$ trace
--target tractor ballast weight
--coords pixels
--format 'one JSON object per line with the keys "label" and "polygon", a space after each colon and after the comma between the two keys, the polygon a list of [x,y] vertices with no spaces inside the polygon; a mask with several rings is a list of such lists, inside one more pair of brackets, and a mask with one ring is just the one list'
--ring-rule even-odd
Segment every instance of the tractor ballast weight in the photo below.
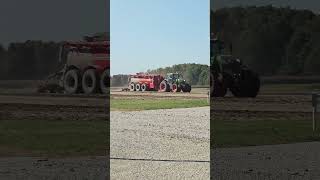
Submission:
{"label": "tractor ballast weight", "polygon": [[260,79],[258,74],[247,67],[247,66],[243,65],[241,60],[231,55],[225,55],[223,51],[224,49],[224,43],[217,39],[211,39],[210,46],[211,51],[210,58],[210,92],[212,97],[224,97],[229,89],[233,95],[237,97],[255,97],[258,95],[260,88]]}

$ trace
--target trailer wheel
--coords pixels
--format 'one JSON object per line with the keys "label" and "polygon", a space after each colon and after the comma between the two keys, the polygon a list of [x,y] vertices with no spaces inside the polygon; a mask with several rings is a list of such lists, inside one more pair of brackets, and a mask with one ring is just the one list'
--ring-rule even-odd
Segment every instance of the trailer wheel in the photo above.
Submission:
{"label": "trailer wheel", "polygon": [[165,81],[163,81],[160,83],[160,87],[159,91],[162,92],[169,92],[170,90],[169,84]]}
{"label": "trailer wheel", "polygon": [[104,70],[100,77],[100,89],[103,94],[107,94],[109,93],[110,83],[110,74],[108,69]]}
{"label": "trailer wheel", "polygon": [[78,93],[80,89],[80,75],[79,71],[75,69],[70,69],[72,70],[67,71],[65,75],[63,80],[63,84],[65,91],[67,94],[71,94]]}
{"label": "trailer wheel", "polygon": [[148,91],[146,90],[148,89],[146,84],[142,84],[141,87],[141,89],[144,93],[144,91]]}
{"label": "trailer wheel", "polygon": [[136,89],[136,87],[134,83],[131,83],[130,86],[130,91],[135,91]]}
{"label": "trailer wheel", "polygon": [[141,86],[138,82],[138,84],[136,84],[136,91],[141,91]]}
{"label": "trailer wheel", "polygon": [[95,69],[89,69],[85,71],[82,78],[82,88],[85,94],[92,94],[97,93],[99,87],[98,86],[98,82],[99,82],[97,74]]}

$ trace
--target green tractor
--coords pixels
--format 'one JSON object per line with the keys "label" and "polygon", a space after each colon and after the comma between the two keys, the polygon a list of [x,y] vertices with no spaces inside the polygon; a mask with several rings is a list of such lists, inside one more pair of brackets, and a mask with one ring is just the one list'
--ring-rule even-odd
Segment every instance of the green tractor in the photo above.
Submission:
{"label": "green tractor", "polygon": [[[224,97],[229,89],[235,97],[257,97],[260,87],[260,79],[257,73],[256,73],[251,70],[246,66],[242,64],[241,60],[231,55],[224,54],[224,43],[216,38],[212,38],[210,42],[210,48],[211,52],[210,57],[210,88],[211,86],[210,92],[212,97]],[[232,52],[232,48],[230,45],[230,52]]]}
{"label": "green tractor", "polygon": [[186,80],[184,80],[181,74],[177,73],[168,73],[166,78],[160,83],[160,87],[159,91],[162,92],[191,92],[191,85],[186,82]]}

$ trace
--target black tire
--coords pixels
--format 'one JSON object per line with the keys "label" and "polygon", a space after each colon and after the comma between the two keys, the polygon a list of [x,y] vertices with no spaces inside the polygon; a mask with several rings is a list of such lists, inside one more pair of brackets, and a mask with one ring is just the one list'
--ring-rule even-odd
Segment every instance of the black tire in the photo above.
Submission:
{"label": "black tire", "polygon": [[82,77],[82,88],[85,94],[93,94],[98,92],[99,88],[99,82],[100,82],[97,74],[95,69],[89,69],[85,71]]}
{"label": "black tire", "polygon": [[248,78],[247,76],[246,93],[246,97],[249,97],[254,98],[258,95],[260,88],[260,81],[259,76],[255,73],[251,71],[248,71],[247,74]]}
{"label": "black tire", "polygon": [[187,84],[181,85],[181,90],[184,92],[191,92],[191,86],[190,85],[186,83]]}
{"label": "black tire", "polygon": [[141,91],[141,86],[138,82],[135,86],[136,91]]}
{"label": "black tire", "polygon": [[159,91],[162,92],[169,92],[170,91],[170,87],[168,83],[166,81],[162,81],[160,84],[160,86]]}
{"label": "black tire", "polygon": [[129,88],[131,92],[132,91],[136,91],[136,87],[134,83],[131,83]]}
{"label": "black tire", "polygon": [[66,93],[69,94],[74,94],[79,92],[80,90],[80,78],[81,80],[79,70],[75,69],[70,69],[72,70],[68,70],[65,75],[63,81],[63,85]]}
{"label": "black tire", "polygon": [[108,69],[107,69],[105,70],[104,70],[100,77],[100,91],[104,94],[109,94],[110,88],[110,74]]}
{"label": "black tire", "polygon": [[260,88],[260,80],[258,74],[257,74],[250,70],[242,70],[241,74],[241,78],[236,86],[231,88],[230,89],[233,95],[237,97],[251,97],[253,98],[257,96],[259,92]]}
{"label": "black tire", "polygon": [[186,84],[185,86],[185,90],[187,90],[184,92],[189,92],[190,94],[191,90],[191,85],[190,84]]}
{"label": "black tire", "polygon": [[141,91],[143,91],[143,92],[148,90],[148,88],[146,84],[142,84],[141,87]]}

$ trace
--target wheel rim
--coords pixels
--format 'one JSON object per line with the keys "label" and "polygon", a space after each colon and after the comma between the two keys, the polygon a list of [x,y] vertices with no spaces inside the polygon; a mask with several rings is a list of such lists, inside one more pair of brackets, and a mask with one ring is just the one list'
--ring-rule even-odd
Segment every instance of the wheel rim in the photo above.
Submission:
{"label": "wheel rim", "polygon": [[76,84],[76,81],[74,77],[70,75],[68,77],[67,75],[66,81],[66,85],[71,88],[74,88]]}

